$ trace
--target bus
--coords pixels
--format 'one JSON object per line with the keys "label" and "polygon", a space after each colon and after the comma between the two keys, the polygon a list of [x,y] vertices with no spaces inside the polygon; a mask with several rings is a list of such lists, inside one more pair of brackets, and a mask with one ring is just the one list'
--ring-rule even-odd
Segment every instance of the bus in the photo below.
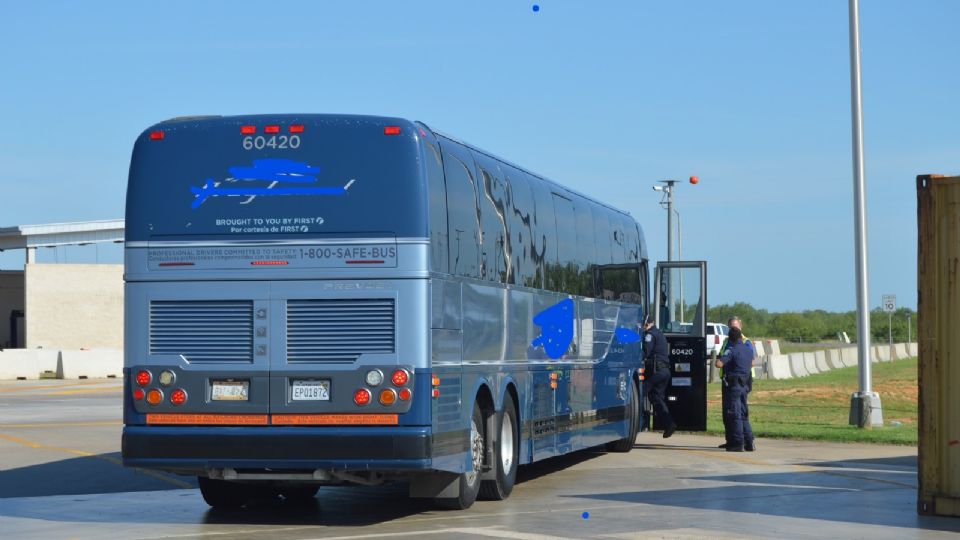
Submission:
{"label": "bus", "polygon": [[150,127],[135,140],[126,199],[125,286],[125,379],[122,451],[124,465],[196,476],[204,499],[212,507],[239,507],[256,498],[312,499],[321,485],[409,482],[409,496],[434,499],[441,507],[464,509],[478,499],[501,500],[510,496],[519,466],[594,446],[625,453],[633,447],[640,423],[642,349],[638,326],[648,305],[648,258],[642,228],[630,215],[413,120],[376,116],[297,114],[175,118]]}

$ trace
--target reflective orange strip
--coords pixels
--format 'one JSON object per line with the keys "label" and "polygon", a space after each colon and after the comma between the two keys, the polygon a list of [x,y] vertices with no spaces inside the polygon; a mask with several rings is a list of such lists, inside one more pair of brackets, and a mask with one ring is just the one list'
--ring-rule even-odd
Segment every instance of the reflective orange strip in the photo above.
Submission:
{"label": "reflective orange strip", "polygon": [[394,414],[282,414],[280,415],[272,415],[271,420],[273,425],[398,425],[398,415]]}
{"label": "reflective orange strip", "polygon": [[268,425],[268,415],[242,414],[175,414],[151,413],[147,415],[147,424],[203,425]]}

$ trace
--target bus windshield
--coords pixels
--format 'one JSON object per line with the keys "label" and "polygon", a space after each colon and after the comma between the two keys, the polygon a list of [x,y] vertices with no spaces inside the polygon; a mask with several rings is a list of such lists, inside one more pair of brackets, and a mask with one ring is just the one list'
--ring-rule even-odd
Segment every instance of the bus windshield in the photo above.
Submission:
{"label": "bus windshield", "polygon": [[386,131],[383,119],[289,115],[216,118],[165,123],[148,130],[136,143],[131,165],[127,202],[127,241],[155,241],[169,239],[287,239],[338,236],[399,237],[426,237],[426,201],[414,125],[406,122]]}

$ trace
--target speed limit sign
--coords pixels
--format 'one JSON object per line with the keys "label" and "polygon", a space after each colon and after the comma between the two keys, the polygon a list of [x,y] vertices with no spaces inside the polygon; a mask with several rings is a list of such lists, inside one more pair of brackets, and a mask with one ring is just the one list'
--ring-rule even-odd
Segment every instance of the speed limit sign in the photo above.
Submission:
{"label": "speed limit sign", "polygon": [[896,295],[882,295],[882,307],[885,312],[892,312],[896,311]]}

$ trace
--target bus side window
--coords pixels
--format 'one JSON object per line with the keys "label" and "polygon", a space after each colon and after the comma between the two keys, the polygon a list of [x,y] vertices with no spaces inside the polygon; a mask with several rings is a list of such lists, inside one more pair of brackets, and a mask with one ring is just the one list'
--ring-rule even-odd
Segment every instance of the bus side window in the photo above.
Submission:
{"label": "bus side window", "polygon": [[536,267],[532,253],[533,229],[533,199],[530,189],[527,175],[523,172],[508,165],[501,164],[512,204],[507,216],[510,250],[513,258],[512,267],[515,283],[529,287],[541,288],[542,284],[537,278]]}
{"label": "bus side window", "polygon": [[598,205],[594,205],[592,209],[594,221],[594,238],[596,253],[596,259],[597,263],[602,265],[614,263],[611,244],[612,244],[610,231],[611,227],[608,216],[608,210]]}
{"label": "bus side window", "polygon": [[531,176],[530,184],[534,199],[534,229],[533,248],[538,266],[538,272],[542,280],[542,288],[549,290],[558,291],[558,281],[555,277],[557,264],[557,251],[556,224],[554,216],[554,208],[551,191],[547,184],[542,180]]}
{"label": "bus side window", "polygon": [[481,237],[481,279],[504,283],[514,283],[512,264],[508,264],[510,245],[507,239],[508,229],[506,218],[509,208],[508,194],[499,162],[481,153],[473,152],[473,156],[477,166],[478,196],[480,211]]}
{"label": "bus side window", "polygon": [[593,297],[596,293],[594,279],[594,274],[590,265],[596,258],[596,247],[594,241],[594,222],[591,208],[592,203],[581,197],[575,197],[576,213],[576,252],[578,288],[582,296]]}
{"label": "bus side window", "polygon": [[456,143],[444,139],[441,143],[447,194],[448,218],[449,262],[451,273],[459,276],[480,278],[479,255],[480,230],[479,225],[479,207],[476,195],[473,160],[468,150]]}
{"label": "bus side window", "polygon": [[576,260],[576,249],[577,239],[575,208],[572,200],[561,194],[553,193],[553,199],[557,231],[557,236],[558,263],[555,277],[557,290],[580,296],[577,277],[578,267]]}
{"label": "bus side window", "polygon": [[430,246],[431,254],[431,267],[434,272],[450,273],[448,254],[449,255],[447,219],[447,199],[442,160],[440,150],[436,143],[424,136],[423,141],[425,170],[428,184],[428,199]]}

